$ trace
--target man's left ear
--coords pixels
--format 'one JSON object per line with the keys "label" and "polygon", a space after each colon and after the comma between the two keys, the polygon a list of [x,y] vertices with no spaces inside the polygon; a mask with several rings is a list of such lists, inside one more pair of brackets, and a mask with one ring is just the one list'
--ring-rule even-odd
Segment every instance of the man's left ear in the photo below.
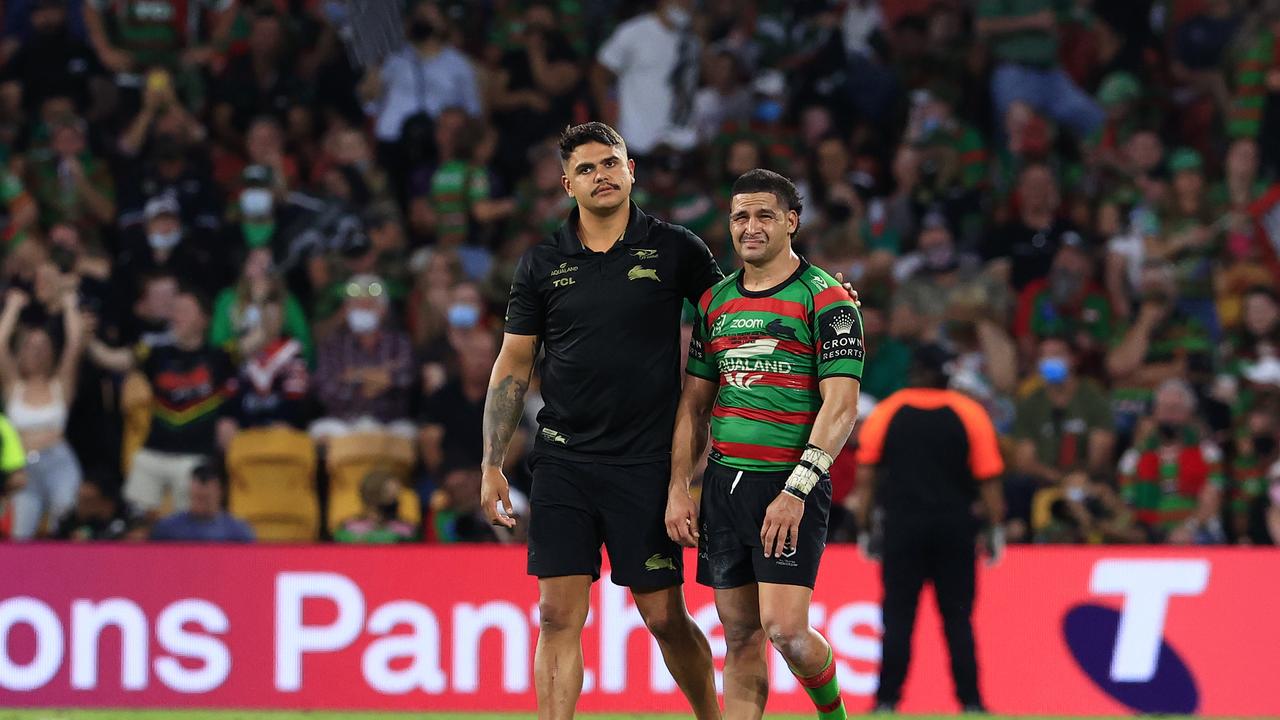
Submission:
{"label": "man's left ear", "polygon": [[798,231],[799,219],[798,213],[794,210],[789,210],[787,214],[788,228],[788,234],[793,235]]}
{"label": "man's left ear", "polygon": [[635,160],[628,157],[627,166],[631,179],[634,184],[635,181]]}

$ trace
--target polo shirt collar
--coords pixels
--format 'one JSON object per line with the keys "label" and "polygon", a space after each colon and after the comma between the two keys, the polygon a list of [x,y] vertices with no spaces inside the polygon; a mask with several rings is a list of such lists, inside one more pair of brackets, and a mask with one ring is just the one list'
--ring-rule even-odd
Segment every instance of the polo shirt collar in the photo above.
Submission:
{"label": "polo shirt collar", "polygon": [[[591,252],[584,248],[577,234],[577,229],[580,217],[580,208],[575,205],[564,222],[557,231],[557,243],[562,253],[566,255],[576,255],[587,254]],[[638,207],[634,201],[630,201],[630,209],[627,227],[621,239],[621,244],[630,246],[636,245],[647,237],[650,226],[650,218]]]}

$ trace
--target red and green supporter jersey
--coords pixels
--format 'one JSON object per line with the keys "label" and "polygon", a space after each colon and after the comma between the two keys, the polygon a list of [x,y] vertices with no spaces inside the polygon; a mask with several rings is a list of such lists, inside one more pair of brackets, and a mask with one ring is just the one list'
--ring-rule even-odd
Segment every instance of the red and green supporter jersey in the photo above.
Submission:
{"label": "red and green supporter jersey", "polygon": [[861,379],[864,363],[862,318],[846,292],[832,276],[803,260],[793,276],[768,291],[748,291],[744,286],[740,269],[705,292],[698,305],[687,368],[687,373],[720,384],[711,420],[712,457],[726,466],[751,471],[788,470],[799,461],[822,401],[818,382],[831,376]]}

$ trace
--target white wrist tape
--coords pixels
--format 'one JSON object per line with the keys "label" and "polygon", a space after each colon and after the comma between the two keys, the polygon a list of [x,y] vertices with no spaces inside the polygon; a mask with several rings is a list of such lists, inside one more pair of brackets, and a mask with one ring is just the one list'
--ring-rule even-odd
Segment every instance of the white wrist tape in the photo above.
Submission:
{"label": "white wrist tape", "polygon": [[833,462],[832,456],[822,449],[810,444],[806,447],[799,462],[787,480],[784,487],[785,491],[800,499],[805,499],[819,480],[828,475],[829,468]]}

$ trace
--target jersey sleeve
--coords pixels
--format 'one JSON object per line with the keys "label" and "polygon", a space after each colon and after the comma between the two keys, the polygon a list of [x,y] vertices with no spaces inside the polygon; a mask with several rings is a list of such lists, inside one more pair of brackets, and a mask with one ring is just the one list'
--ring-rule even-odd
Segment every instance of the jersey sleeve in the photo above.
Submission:
{"label": "jersey sleeve", "polygon": [[686,230],[681,243],[680,263],[678,277],[681,295],[692,303],[697,304],[705,292],[723,279],[723,275],[711,252],[704,242],[694,233]]}
{"label": "jersey sleeve", "polygon": [[863,341],[863,325],[860,313],[845,290],[831,280],[832,285],[814,295],[815,341],[818,358],[817,370],[819,380],[830,377],[850,377],[860,381],[863,373],[865,357]]}
{"label": "jersey sleeve", "polygon": [[974,478],[980,480],[990,480],[1004,473],[1004,464],[994,426],[986,410],[979,403],[961,395],[958,400],[952,403],[952,408],[960,418],[965,427],[969,442],[969,465]]}
{"label": "jersey sleeve", "polygon": [[510,291],[506,319],[505,331],[511,334],[540,336],[544,333],[545,310],[542,296],[538,290],[536,282],[532,275],[532,254],[530,251],[520,260],[515,273]]}
{"label": "jersey sleeve", "polygon": [[710,338],[707,329],[706,319],[711,300],[712,291],[709,287],[702,295],[701,299],[695,304],[695,315],[689,350],[686,372],[691,375],[713,382],[718,382],[719,378],[710,346]]}

